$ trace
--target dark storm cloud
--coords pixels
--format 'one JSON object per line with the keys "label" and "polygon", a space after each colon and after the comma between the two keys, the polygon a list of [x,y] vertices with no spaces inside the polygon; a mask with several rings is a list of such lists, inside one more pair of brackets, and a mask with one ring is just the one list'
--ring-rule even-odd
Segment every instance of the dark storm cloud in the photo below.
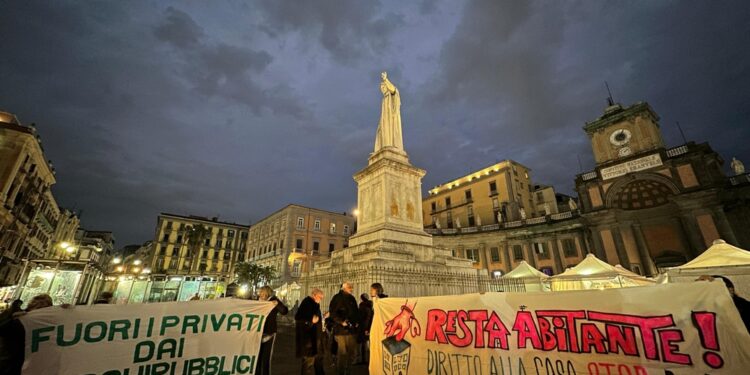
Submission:
{"label": "dark storm cloud", "polygon": [[170,7],[165,10],[163,22],[154,28],[154,36],[176,47],[183,62],[183,76],[192,82],[194,90],[205,96],[219,96],[246,105],[257,114],[264,109],[268,109],[277,114],[287,114],[297,117],[303,117],[306,111],[298,102],[290,88],[282,83],[271,87],[264,87],[257,82],[257,76],[264,72],[274,58],[266,51],[220,43],[211,43],[202,41],[203,29],[185,12]]}
{"label": "dark storm cloud", "polygon": [[45,2],[4,2],[0,9],[0,108],[17,114],[23,122],[37,122],[47,155],[57,166],[56,196],[62,206],[82,208],[85,227],[114,230],[119,245],[151,239],[156,215],[162,211],[209,216],[240,222],[255,221],[291,202],[338,211],[353,209],[357,195],[351,175],[367,164],[380,112],[379,72],[385,69],[402,94],[405,144],[413,163],[429,171],[423,185],[430,187],[507,157],[530,166],[534,182],[554,184],[561,191],[570,192],[580,156],[586,169],[593,167],[589,142],[581,127],[602,113],[606,96],[604,81],[610,82],[616,100],[626,104],[646,99],[662,117],[662,126],[668,145],[682,143],[673,122],[680,121],[689,139],[708,142],[726,158],[750,159],[745,142],[750,134],[750,74],[746,36],[750,34],[750,5],[746,2],[681,1],[579,2],[474,1],[364,2],[335,0],[314,2],[258,1],[249,3]]}
{"label": "dark storm cloud", "polygon": [[389,37],[403,22],[402,16],[392,12],[381,14],[382,4],[377,1],[356,2],[344,0],[334,0],[315,2],[305,1],[301,2],[264,0],[259,2],[259,9],[266,16],[261,25],[261,29],[269,35],[275,37],[282,37],[290,31],[313,35],[322,47],[341,63],[352,64],[358,59],[380,53],[388,47]]}
{"label": "dark storm cloud", "polygon": [[204,35],[203,30],[187,13],[169,6],[165,11],[165,19],[163,23],[154,28],[154,35],[161,40],[168,42],[179,48],[185,49],[195,46]]}
{"label": "dark storm cloud", "polygon": [[[532,167],[536,182],[553,182],[563,190],[571,191],[573,173],[578,171],[578,155],[584,160],[584,169],[593,167],[588,140],[580,128],[601,114],[605,103],[604,80],[614,88],[615,99],[627,105],[640,100],[649,101],[662,116],[662,126],[669,144],[681,143],[673,125],[676,120],[691,122],[690,138],[700,141],[710,141],[718,151],[743,150],[732,138],[719,136],[709,129],[721,118],[733,123],[732,137],[748,138],[750,129],[738,119],[747,118],[748,108],[740,103],[748,101],[748,76],[738,73],[748,71],[748,50],[741,47],[750,33],[748,5],[737,2],[721,7],[708,1],[615,3],[609,2],[520,2],[470,1],[466,5],[456,31],[442,47],[437,81],[427,87],[432,96],[424,105],[445,104],[444,115],[459,124],[459,129],[443,129],[446,147],[461,158],[450,167],[456,175],[496,159],[513,158]],[[460,165],[470,159],[469,166]]]}

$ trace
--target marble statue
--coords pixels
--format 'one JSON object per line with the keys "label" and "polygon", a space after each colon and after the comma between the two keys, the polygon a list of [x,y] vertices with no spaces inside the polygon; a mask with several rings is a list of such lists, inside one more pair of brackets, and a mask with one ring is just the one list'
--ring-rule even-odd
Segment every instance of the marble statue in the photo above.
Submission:
{"label": "marble statue", "polygon": [[439,218],[435,218],[434,221],[435,226],[437,229],[441,229],[441,226]]}
{"label": "marble statue", "polygon": [[732,169],[735,175],[740,175],[745,173],[745,168],[743,163],[735,157],[733,157],[730,166]]}
{"label": "marble statue", "polygon": [[500,224],[504,221],[503,220],[502,214],[503,213],[499,212],[497,214],[497,223]]}
{"label": "marble statue", "polygon": [[398,89],[388,80],[386,72],[381,72],[382,81],[380,87],[383,97],[381,108],[381,116],[377,131],[374,152],[377,152],[382,149],[388,147],[394,147],[403,151],[403,142],[401,121],[400,108],[400,95]]}
{"label": "marble statue", "polygon": [[477,227],[481,227],[482,225],[481,221],[481,217],[480,216],[476,216],[476,225]]}
{"label": "marble statue", "polygon": [[577,204],[575,200],[571,198],[571,199],[568,200],[568,204],[571,211],[574,211],[578,209],[578,208]]}
{"label": "marble statue", "polygon": [[458,218],[457,217],[455,222],[456,224],[456,228],[461,228],[460,219]]}
{"label": "marble statue", "polygon": [[550,203],[544,203],[544,207],[545,215],[547,215],[547,216],[551,214],[551,208],[549,204]]}
{"label": "marble statue", "polygon": [[521,220],[526,220],[526,213],[524,208],[522,206],[519,210],[520,216],[521,216]]}

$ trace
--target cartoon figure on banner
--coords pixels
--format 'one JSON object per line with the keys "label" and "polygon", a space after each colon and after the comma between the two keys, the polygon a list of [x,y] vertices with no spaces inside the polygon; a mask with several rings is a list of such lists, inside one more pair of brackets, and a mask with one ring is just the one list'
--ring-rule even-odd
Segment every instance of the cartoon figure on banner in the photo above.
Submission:
{"label": "cartoon figure on banner", "polygon": [[421,327],[414,314],[414,309],[416,305],[416,300],[411,306],[407,300],[402,306],[399,314],[398,314],[385,324],[385,333],[386,338],[382,341],[383,349],[383,373],[386,375],[407,375],[409,365],[411,344],[404,339],[408,333],[411,333],[411,338],[421,335]]}

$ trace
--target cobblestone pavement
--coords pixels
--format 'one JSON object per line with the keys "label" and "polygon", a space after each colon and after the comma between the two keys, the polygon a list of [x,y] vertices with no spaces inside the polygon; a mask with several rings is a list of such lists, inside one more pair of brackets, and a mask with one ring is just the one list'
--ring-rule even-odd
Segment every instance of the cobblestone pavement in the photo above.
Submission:
{"label": "cobblestone pavement", "polygon": [[[274,351],[272,361],[272,373],[275,375],[291,375],[300,374],[301,359],[295,357],[295,339],[294,324],[292,320],[285,317],[279,316],[277,338],[274,347]],[[354,365],[352,369],[352,375],[365,375],[369,373],[366,365]],[[327,356],[325,363],[325,371],[327,375],[336,375],[335,368],[329,356]]]}

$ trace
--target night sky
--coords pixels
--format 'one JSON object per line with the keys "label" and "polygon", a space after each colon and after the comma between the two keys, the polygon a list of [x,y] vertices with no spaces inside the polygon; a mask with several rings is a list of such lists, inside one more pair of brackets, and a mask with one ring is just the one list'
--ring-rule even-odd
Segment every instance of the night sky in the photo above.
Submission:
{"label": "night sky", "polygon": [[81,210],[85,229],[114,231],[118,246],[152,240],[158,212],[194,214],[243,223],[254,222],[289,203],[351,213],[357,199],[352,174],[364,167],[372,148],[380,111],[379,72],[386,69],[401,93],[405,146],[413,164],[427,170],[423,190],[505,158],[530,166],[534,183],[554,184],[559,192],[571,193],[580,155],[585,171],[594,167],[589,142],[581,127],[601,114],[606,104],[605,80],[609,83],[615,100],[624,104],[647,100],[660,116],[665,140],[670,147],[683,142],[674,122],[680,122],[689,141],[708,142],[728,163],[734,155],[750,165],[750,1],[436,1],[291,1],[123,1],[97,2],[35,1],[0,1],[0,109],[15,113],[23,123],[36,123],[47,155],[57,168],[57,183],[52,189],[61,206]]}

